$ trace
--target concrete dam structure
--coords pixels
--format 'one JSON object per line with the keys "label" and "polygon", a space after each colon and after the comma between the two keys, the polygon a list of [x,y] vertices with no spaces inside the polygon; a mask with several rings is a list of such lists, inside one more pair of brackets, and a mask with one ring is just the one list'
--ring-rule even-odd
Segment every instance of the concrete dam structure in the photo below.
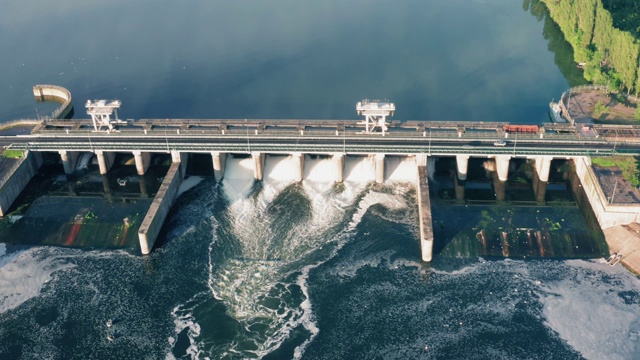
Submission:
{"label": "concrete dam structure", "polygon": [[11,148],[39,152],[54,152],[59,154],[65,173],[71,174],[82,152],[95,154],[101,174],[107,174],[113,165],[116,152],[133,154],[137,174],[144,175],[151,163],[153,154],[171,154],[173,163],[139,230],[140,247],[143,254],[150,253],[184,176],[189,154],[206,154],[210,156],[216,181],[224,179],[229,156],[250,158],[254,181],[262,181],[265,176],[265,166],[271,156],[288,157],[290,166],[286,170],[295,182],[305,181],[305,163],[311,155],[331,162],[331,177],[337,184],[346,180],[345,163],[354,158],[371,163],[373,182],[381,184],[389,179],[389,163],[410,162],[413,169],[412,181],[417,189],[420,227],[421,259],[429,263],[433,256],[433,236],[429,190],[428,168],[435,158],[452,156],[456,162],[456,199],[463,199],[470,158],[486,158],[495,168],[496,201],[504,200],[511,159],[521,158],[531,162],[535,171],[533,188],[538,203],[543,204],[552,160],[557,159],[577,159],[593,155],[607,156],[619,153],[640,154],[640,143],[629,141],[615,143],[594,131],[586,132],[570,124],[545,124],[525,127],[496,122],[466,123],[427,121],[386,121],[395,109],[395,104],[366,100],[358,103],[356,109],[366,120],[266,120],[222,119],[201,120],[183,119],[145,119],[124,121],[110,115],[121,105],[118,100],[86,102],[91,120],[55,121],[41,122],[30,135],[8,140]]}

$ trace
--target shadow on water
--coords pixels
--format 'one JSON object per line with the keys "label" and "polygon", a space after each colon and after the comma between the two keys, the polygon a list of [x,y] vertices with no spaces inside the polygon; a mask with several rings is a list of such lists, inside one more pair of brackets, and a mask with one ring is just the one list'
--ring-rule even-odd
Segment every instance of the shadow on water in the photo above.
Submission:
{"label": "shadow on water", "polygon": [[85,165],[80,164],[72,175],[65,175],[57,157],[50,156],[16,201],[9,215],[0,220],[0,242],[16,245],[48,245],[65,247],[127,249],[137,252],[139,248],[137,231],[142,222],[168,168],[162,155],[157,157],[144,176],[138,176],[129,155],[118,154],[113,167],[107,175],[100,175],[96,165],[88,158]]}
{"label": "shadow on water", "polygon": [[581,195],[572,191],[581,187],[572,186],[572,168],[564,161],[553,161],[550,181],[546,186],[544,201],[537,201],[533,186],[534,178],[530,161],[513,159],[509,178],[505,184],[501,200],[497,200],[500,190],[496,188],[495,173],[486,169],[487,165],[485,159],[472,159],[469,163],[468,181],[462,182],[462,189],[455,189],[455,161],[444,158],[438,161],[432,188],[433,235],[435,239],[434,252],[444,257],[466,257],[561,258],[594,258],[608,255],[608,249],[602,233],[588,205],[579,200]]}

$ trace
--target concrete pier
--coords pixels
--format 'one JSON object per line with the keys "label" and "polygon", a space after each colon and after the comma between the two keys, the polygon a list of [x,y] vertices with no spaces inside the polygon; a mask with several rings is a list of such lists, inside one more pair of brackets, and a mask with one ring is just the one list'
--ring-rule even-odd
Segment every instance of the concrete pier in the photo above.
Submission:
{"label": "concrete pier", "polygon": [[292,169],[295,175],[295,181],[300,183],[303,179],[304,169],[304,158],[305,158],[304,154],[297,152],[291,154],[294,160],[295,165],[293,165],[297,168]]}
{"label": "concrete pier", "polygon": [[458,179],[463,181],[467,179],[468,165],[469,155],[463,155],[456,155],[456,159],[457,173]]}
{"label": "concrete pier", "polygon": [[533,177],[533,189],[538,205],[544,205],[546,201],[545,202],[546,197],[547,181],[541,181],[537,172],[534,172]]}
{"label": "concrete pier", "polygon": [[5,170],[7,172],[0,175],[0,181],[0,217],[5,216],[7,213],[10,207],[36,173],[42,164],[42,158],[41,153],[25,152],[25,155],[9,168]]}
{"label": "concrete pier", "polygon": [[506,181],[501,180],[498,174],[493,174],[493,184],[497,203],[498,202],[504,202],[506,199]]}
{"label": "concrete pier", "polygon": [[146,172],[150,164],[151,158],[151,153],[147,152],[135,151],[133,151],[137,173],[139,175],[144,175]]}
{"label": "concrete pier", "polygon": [[553,157],[547,156],[539,156],[535,158],[535,170],[533,178],[533,187],[534,193],[536,197],[536,202],[540,205],[544,205],[545,203],[547,185],[550,173],[550,167]]}
{"label": "concrete pier", "polygon": [[57,152],[60,154],[62,161],[64,169],[65,174],[70,175],[68,174],[72,174],[75,168],[79,154],[79,152],[61,150]]}
{"label": "concrete pier", "polygon": [[498,175],[498,177],[502,182],[507,181],[508,177],[509,168],[509,164],[511,156],[507,155],[497,155],[499,156],[495,156],[496,167],[496,171]]}
{"label": "concrete pier", "polygon": [[115,159],[115,153],[111,152],[107,152],[100,150],[96,150],[95,153],[98,160],[100,174],[103,175],[107,173],[109,171],[113,164]]}
{"label": "concrete pier", "polygon": [[420,239],[422,260],[426,262],[431,262],[433,255],[433,245],[434,239],[433,232],[428,180],[427,166],[418,165],[418,184],[417,188],[420,231]]}
{"label": "concrete pier", "polygon": [[109,197],[111,194],[111,189],[108,177],[103,175],[101,177],[103,188],[104,193]]}
{"label": "concrete pier", "polygon": [[216,152],[212,152],[211,154],[212,156],[215,180],[219,182],[223,180],[225,168],[227,155],[226,153]]}
{"label": "concrete pier", "polygon": [[254,179],[257,181],[261,181],[263,180],[263,176],[265,160],[265,156],[263,153],[257,152],[252,152],[251,154],[254,161]]}
{"label": "concrete pier", "polygon": [[334,153],[332,157],[332,159],[335,165],[335,170],[334,168],[335,176],[335,182],[338,183],[342,183],[344,180],[344,164],[345,160],[344,157],[345,157],[343,153]]}
{"label": "concrete pier", "polygon": [[465,181],[463,180],[454,179],[453,184],[454,182],[454,188],[456,200],[457,203],[464,203],[465,201]]}
{"label": "concrete pier", "polygon": [[381,153],[377,153],[375,156],[375,179],[376,183],[380,184],[384,183],[385,177],[384,178],[385,172],[385,165],[384,167],[385,154]]}
{"label": "concrete pier", "polygon": [[537,173],[540,180],[544,182],[548,182],[549,178],[551,161],[552,161],[553,157],[549,156],[539,156],[535,158],[535,168]]}
{"label": "concrete pier", "polygon": [[[184,172],[187,165],[186,161],[174,161],[170,167],[139,229],[138,234],[140,246],[142,254],[150,254],[159,233],[172,205],[177,197],[177,193],[184,177]],[[186,157],[178,156],[178,159],[186,160]]]}
{"label": "concrete pier", "polygon": [[146,181],[144,176],[140,175],[138,175],[139,186],[141,195],[146,198],[147,197],[149,197],[149,193],[148,193]]}

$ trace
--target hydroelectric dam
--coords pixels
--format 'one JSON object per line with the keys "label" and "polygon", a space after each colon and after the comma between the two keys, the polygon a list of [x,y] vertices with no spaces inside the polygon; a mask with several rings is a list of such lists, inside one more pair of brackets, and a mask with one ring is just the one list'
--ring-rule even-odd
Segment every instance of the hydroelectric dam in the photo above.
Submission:
{"label": "hydroelectric dam", "polygon": [[410,163],[414,170],[413,182],[417,191],[420,227],[421,259],[429,263],[433,256],[433,237],[428,175],[436,157],[454,157],[456,162],[456,199],[464,199],[464,188],[470,158],[485,158],[494,164],[496,176],[493,182],[497,201],[504,200],[511,159],[522,158],[531,162],[535,170],[533,189],[538,203],[543,204],[552,161],[558,159],[588,162],[589,156],[640,155],[640,144],[634,137],[619,137],[627,128],[587,126],[570,123],[551,122],[538,125],[516,125],[504,122],[408,121],[389,120],[395,111],[395,104],[386,101],[364,100],[356,104],[356,113],[365,118],[358,120],[237,119],[120,119],[116,113],[121,104],[118,100],[87,101],[85,106],[90,119],[66,120],[62,118],[73,112],[70,93],[62,88],[49,85],[34,86],[34,96],[43,100],[46,96],[63,104],[52,117],[16,121],[14,125],[25,124],[35,125],[30,135],[0,136],[0,147],[24,151],[24,155],[0,179],[0,216],[4,216],[11,205],[42,164],[42,152],[59,154],[65,173],[71,174],[83,153],[97,157],[100,174],[107,174],[113,165],[116,152],[133,154],[138,176],[146,173],[155,154],[171,154],[172,163],[138,231],[142,254],[150,253],[166,217],[177,196],[191,153],[210,154],[215,178],[219,182],[225,177],[226,160],[230,155],[250,158],[254,181],[263,181],[266,162],[270,156],[289,157],[287,172],[296,182],[305,181],[305,163],[311,157],[318,157],[331,162],[331,177],[337,184],[345,181],[345,164],[348,159],[357,158],[370,164],[373,171],[372,180],[379,184],[386,182],[397,161]]}

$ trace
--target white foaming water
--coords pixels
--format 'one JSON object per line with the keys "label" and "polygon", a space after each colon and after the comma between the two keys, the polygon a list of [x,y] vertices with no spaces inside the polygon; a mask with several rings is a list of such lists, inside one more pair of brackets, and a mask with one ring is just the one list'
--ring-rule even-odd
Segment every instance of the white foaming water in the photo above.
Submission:
{"label": "white foaming water", "polygon": [[[223,181],[225,189],[229,188],[232,191],[227,191],[227,195],[231,201],[238,199],[243,199],[248,194],[252,187],[254,182],[253,175],[253,164],[254,160],[251,158],[235,158],[232,156],[228,156],[226,161],[224,179]],[[231,198],[231,196],[236,196],[236,198]]]}
{"label": "white foaming water", "polygon": [[[186,328],[188,332],[188,336],[190,341],[190,346],[186,349],[186,354],[193,358],[200,358],[202,354],[195,339],[200,336],[201,329],[200,326],[195,319],[193,315],[194,305],[198,300],[207,294],[202,293],[198,293],[186,304],[182,304],[175,307],[172,311],[172,315],[174,319],[175,333],[179,334]],[[174,346],[177,340],[176,338],[170,337],[169,342],[172,347]],[[170,352],[166,357],[167,360],[174,360],[175,358]]]}
{"label": "white foaming water", "polygon": [[203,177],[195,176],[190,176],[182,182],[179,188],[176,196],[178,197],[179,196],[185,192],[189,190],[198,184],[204,179]]}
{"label": "white foaming water", "polygon": [[412,157],[388,156],[385,159],[385,172],[387,175],[387,181],[396,182],[415,182],[417,179],[417,170],[415,158]]}
{"label": "white foaming water", "polygon": [[[625,292],[636,293],[640,292],[640,285],[635,277],[630,276],[623,267],[613,268],[598,263],[579,260],[572,260],[565,263],[576,271],[576,277],[565,278],[555,283],[537,283],[546,294],[541,295],[547,325],[555,331],[570,345],[588,359],[637,359],[640,353],[640,318],[637,301],[626,302],[618,293]],[[601,273],[606,271],[611,277],[610,281],[604,281]]]}
{"label": "white foaming water", "polygon": [[[0,257],[4,255],[6,252],[6,244],[2,243],[0,243]],[[1,257],[0,260],[1,262]]]}
{"label": "white foaming water", "polygon": [[336,166],[331,158],[323,158],[317,157],[313,158],[309,156],[305,156],[305,169],[303,178],[306,182],[313,183],[333,183],[335,179]]}
{"label": "white foaming water", "polygon": [[370,182],[375,180],[375,156],[348,156],[345,158],[344,175],[345,183],[363,183]]}
{"label": "white foaming water", "polygon": [[38,296],[44,285],[51,280],[52,274],[57,271],[74,267],[75,265],[65,263],[56,257],[52,256],[40,259],[38,255],[42,249],[38,248],[34,248],[21,252],[17,252],[5,255],[6,248],[0,248],[0,314],[15,308],[32,298]]}
{"label": "white foaming water", "polygon": [[267,155],[265,160],[263,185],[263,189],[265,205],[269,203],[287,186],[294,182],[299,165],[296,162],[295,158],[291,156],[279,156]]}
{"label": "white foaming water", "polygon": [[[309,271],[333,257],[345,243],[370,206],[381,202],[390,209],[407,206],[403,198],[389,194],[369,192],[359,203],[357,210],[347,228],[339,230],[337,234],[330,234],[333,225],[344,219],[345,212],[368,186],[374,177],[374,163],[371,157],[347,158],[345,169],[348,174],[342,191],[336,191],[333,182],[333,163],[331,158],[306,158],[303,188],[311,207],[310,216],[293,225],[281,235],[273,234],[273,227],[288,219],[271,219],[266,209],[283,189],[292,184],[293,178],[291,171],[294,160],[290,157],[268,157],[265,166],[265,176],[260,194],[246,198],[253,183],[252,159],[232,160],[227,162],[223,191],[230,202],[226,216],[233,227],[232,232],[242,249],[236,257],[214,262],[212,252],[215,239],[210,246],[209,277],[208,285],[213,296],[225,304],[229,315],[233,317],[247,329],[245,336],[233,341],[226,354],[262,357],[275,349],[290,336],[292,330],[302,326],[311,334],[310,338],[295,349],[294,356],[299,359],[308,345],[319,332],[313,313],[307,287]],[[186,307],[174,311],[177,333],[190,326],[191,355],[198,353],[196,338],[199,330]],[[294,264],[320,249],[327,243],[338,244],[313,264],[297,269]],[[243,352],[240,348],[246,348],[246,341],[254,342],[257,351]],[[400,162],[395,168],[402,174],[408,166]],[[300,272],[293,284],[286,279],[289,275]],[[290,286],[297,286],[303,295],[297,295]],[[254,324],[266,330],[256,331],[250,330]],[[396,175],[400,179],[406,179],[404,175]],[[214,220],[214,233],[218,222]]]}

